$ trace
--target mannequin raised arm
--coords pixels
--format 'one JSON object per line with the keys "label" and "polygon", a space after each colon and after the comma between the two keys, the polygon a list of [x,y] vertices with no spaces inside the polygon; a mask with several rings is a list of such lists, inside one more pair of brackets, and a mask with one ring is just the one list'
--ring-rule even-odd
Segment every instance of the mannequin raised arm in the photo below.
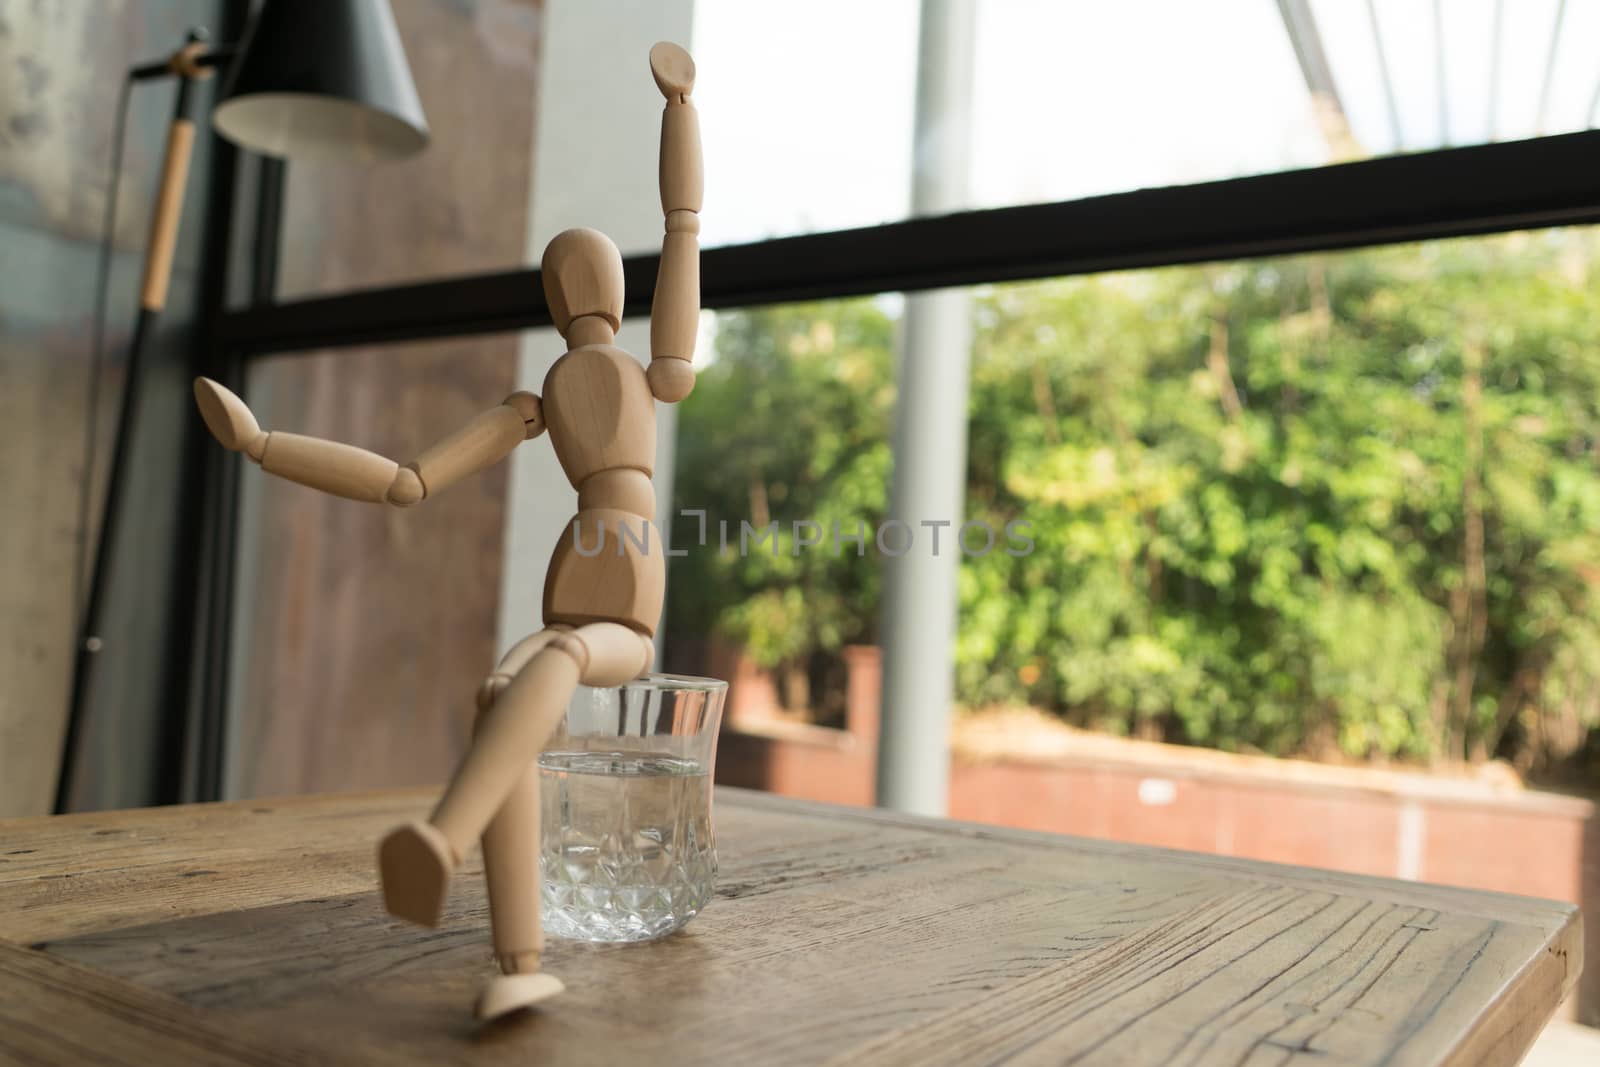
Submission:
{"label": "mannequin raised arm", "polygon": [[651,362],[647,372],[652,394],[663,402],[676,402],[690,395],[696,378],[692,365],[700,307],[698,222],[703,198],[703,168],[698,115],[688,98],[695,80],[695,66],[689,54],[677,45],[662,41],[651,49],[649,57],[653,78],[666,99],[661,129],[659,176],[665,231],[651,315]]}
{"label": "mannequin raised arm", "polygon": [[499,406],[481,414],[404,466],[383,456],[350,445],[289,433],[263,431],[242,399],[216,382],[201,376],[194,381],[195,398],[208,429],[224,447],[244,453],[266,471],[299,484],[349,499],[409,506],[439,492],[447,486],[504,458],[522,441],[538,436],[545,429],[539,396],[526,392],[513,393]]}

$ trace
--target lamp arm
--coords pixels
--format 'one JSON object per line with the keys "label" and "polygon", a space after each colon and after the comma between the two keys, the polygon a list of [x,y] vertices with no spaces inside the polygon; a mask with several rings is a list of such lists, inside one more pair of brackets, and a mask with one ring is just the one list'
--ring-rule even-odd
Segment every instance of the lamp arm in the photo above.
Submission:
{"label": "lamp arm", "polygon": [[236,46],[221,46],[209,49],[203,40],[192,40],[184,46],[165,58],[132,67],[128,72],[129,80],[144,81],[175,75],[190,78],[204,77],[211,71],[226,64],[238,54]]}
{"label": "lamp arm", "polygon": [[195,135],[193,79],[184,76],[179,82],[173,118],[170,123],[145,258],[141,305],[145,311],[158,312],[164,308],[168,290]]}

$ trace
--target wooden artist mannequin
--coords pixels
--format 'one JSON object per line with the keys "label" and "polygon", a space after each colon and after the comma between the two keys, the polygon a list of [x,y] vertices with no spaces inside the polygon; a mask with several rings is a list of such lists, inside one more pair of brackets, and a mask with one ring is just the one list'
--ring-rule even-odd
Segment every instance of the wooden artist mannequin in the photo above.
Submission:
{"label": "wooden artist mannequin", "polygon": [[[569,347],[545,377],[542,396],[519,391],[404,466],[356,447],[292,434],[262,431],[241,399],[209,379],[197,379],[194,391],[207,426],[225,447],[243,452],[268,472],[339,496],[406,507],[507,456],[520,443],[547,431],[563,470],[578,494],[578,510],[549,562],[543,596],[544,629],[515,645],[480,687],[473,740],[429,819],[396,827],[378,846],[379,870],[387,909],[398,917],[433,927],[440,919],[449,879],[473,843],[482,839],[493,939],[501,971],[478,997],[477,1014],[489,1019],[561,992],[561,980],[538,969],[543,939],[539,914],[539,785],[535,763],[578,685],[616,687],[650,669],[664,589],[665,550],[654,524],[655,403],[683,400],[694,387],[693,355],[699,310],[698,237],[703,184],[698,119],[690,97],[695,73],[691,57],[679,46],[660,42],[650,52],[651,73],[666,99],[660,146],[660,186],[666,231],[651,316],[651,361],[648,370],[613,344],[624,304],[623,264],[614,243],[596,230],[574,229],[555,236],[543,254],[540,273],[555,325]],[[593,552],[597,531],[604,531],[604,551]],[[574,550],[580,526],[587,552]]]}

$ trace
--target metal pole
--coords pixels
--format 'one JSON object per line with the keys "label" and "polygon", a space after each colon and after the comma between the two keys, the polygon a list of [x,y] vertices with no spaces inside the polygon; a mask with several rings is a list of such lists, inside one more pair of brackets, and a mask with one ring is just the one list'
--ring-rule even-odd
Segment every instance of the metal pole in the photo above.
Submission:
{"label": "metal pole", "polygon": [[[173,116],[168,128],[166,147],[144,267],[141,302],[130,344],[110,465],[86,601],[82,606],[67,723],[55,798],[55,812],[71,811],[75,773],[92,700],[91,695],[98,655],[104,647],[105,600],[111,587],[120,527],[124,518],[128,463],[145,388],[146,348],[166,302],[194,139],[196,100],[193,74],[178,72]],[[203,38],[201,31],[190,30],[188,44],[197,46]]]}
{"label": "metal pole", "polygon": [[[890,517],[879,532],[879,549],[884,558],[882,729],[879,742],[877,796],[880,806],[941,817],[947,810],[949,759],[948,739],[953,677],[951,654],[957,619],[958,536],[963,521],[971,324],[970,293],[948,289],[908,296],[899,362]],[[922,0],[911,203],[913,214],[935,214],[967,208],[975,6],[972,0]]]}

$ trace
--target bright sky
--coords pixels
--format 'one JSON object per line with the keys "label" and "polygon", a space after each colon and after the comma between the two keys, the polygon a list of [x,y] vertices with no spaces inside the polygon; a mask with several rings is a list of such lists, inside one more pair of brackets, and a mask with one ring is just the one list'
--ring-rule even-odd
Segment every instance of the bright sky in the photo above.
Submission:
{"label": "bright sky", "polygon": [[[1274,0],[978,0],[971,206],[982,207],[1061,199],[1315,165],[1328,157]],[[696,0],[693,48],[699,69],[708,190],[705,246],[893,220],[908,214],[918,6],[915,0]],[[1442,145],[1432,0],[1374,0],[1407,151]],[[1365,0],[1311,0],[1356,138],[1374,155],[1395,151]],[[1440,0],[1445,15],[1446,109],[1451,144],[1489,140],[1495,0]],[[1504,0],[1494,140],[1533,136],[1559,0]],[[1600,68],[1600,0],[1568,0],[1559,38],[1544,133],[1584,128]]]}

